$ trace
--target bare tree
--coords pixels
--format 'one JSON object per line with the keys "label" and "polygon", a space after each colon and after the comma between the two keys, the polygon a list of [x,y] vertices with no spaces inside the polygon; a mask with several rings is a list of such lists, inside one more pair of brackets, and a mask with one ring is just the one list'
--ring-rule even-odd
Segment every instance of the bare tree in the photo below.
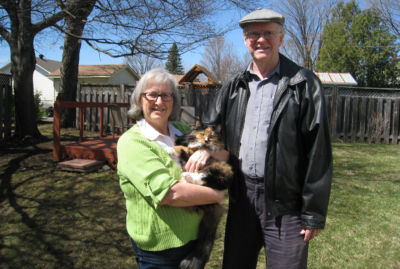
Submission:
{"label": "bare tree", "polygon": [[203,59],[201,60],[201,64],[205,67],[222,83],[228,79],[231,76],[235,74],[247,66],[247,65],[251,60],[250,54],[248,53],[243,54],[243,56],[239,55],[234,48],[232,43],[226,42],[223,37],[217,37],[211,40],[205,48],[203,55]]}
{"label": "bare tree", "polygon": [[372,8],[376,9],[385,22],[396,35],[400,38],[400,2],[397,0],[367,0],[368,5]]}
{"label": "bare tree", "polygon": [[86,30],[81,39],[94,49],[113,57],[117,57],[142,54],[155,58],[164,58],[175,41],[181,54],[203,45],[212,38],[223,34],[237,27],[237,21],[220,22],[219,17],[224,11],[243,8],[247,11],[255,7],[257,1],[253,0],[240,1],[236,0],[225,0],[221,1],[209,0],[159,0],[155,1],[147,0],[138,0],[134,1],[120,0],[109,1],[101,0],[91,14],[91,18],[86,23]]}
{"label": "bare tree", "polygon": [[[157,58],[163,58],[173,42],[177,43],[182,53],[200,46],[215,36],[223,34],[233,28],[237,22],[229,22],[221,24],[218,19],[221,12],[238,8],[251,9],[255,6],[256,0],[247,0],[243,1],[233,0],[216,1],[212,0],[138,0],[134,1],[124,0],[99,0],[94,8],[85,0],[36,0],[26,1],[0,0],[0,35],[8,44],[10,48],[16,105],[17,133],[21,137],[28,135],[35,137],[40,137],[34,113],[33,88],[32,78],[35,67],[34,41],[37,34],[50,27],[54,27],[64,34],[74,38],[76,43],[83,41],[96,50],[114,57],[142,54]],[[67,62],[79,63],[78,56],[79,46],[74,50],[69,50],[71,42],[64,47],[65,58],[71,58],[61,67],[66,69]],[[75,88],[66,85],[70,75],[65,74],[63,90],[71,91]],[[70,24],[63,20],[68,16],[72,19]],[[82,34],[72,29],[80,29],[84,29]],[[87,11],[79,14],[78,9]],[[68,100],[72,94],[66,94]],[[73,22],[72,18],[78,19]]]}
{"label": "bare tree", "polygon": [[150,57],[150,56],[143,54],[139,54],[137,55],[129,56],[125,56],[124,63],[129,65],[137,74],[144,74],[150,70],[159,67],[163,67],[164,65],[162,61],[158,59]]}
{"label": "bare tree", "polygon": [[72,4],[62,8],[57,5],[55,1],[49,0],[25,1],[0,0],[0,35],[8,44],[10,48],[11,60],[11,72],[13,76],[14,86],[16,117],[16,127],[15,136],[22,138],[26,136],[42,137],[38,129],[34,111],[33,74],[36,62],[34,48],[34,40],[36,35],[43,30],[52,26],[63,19],[65,15],[69,13],[74,14],[76,10],[80,9],[83,1],[77,1]]}
{"label": "bare tree", "polygon": [[[75,11],[74,14],[68,12],[65,17],[66,29],[66,33],[71,33],[74,35],[66,34],[64,37],[64,48],[62,58],[62,63],[60,83],[59,96],[60,99],[66,101],[76,101],[76,92],[78,79],[79,57],[81,45],[81,40],[77,37],[82,35],[86,22],[86,20],[92,11],[97,1],[98,0],[87,0],[83,6]],[[70,109],[63,109],[61,115],[61,127],[65,128],[69,127],[73,127],[73,122],[75,119],[76,110],[72,108]],[[79,0],[66,0],[66,6],[73,4]],[[61,4],[62,8],[66,7],[62,2]]]}
{"label": "bare tree", "polygon": [[321,39],[324,26],[331,12],[331,8],[335,6],[336,0],[319,1],[317,0],[285,0],[279,2],[278,11],[284,15],[286,19],[285,27],[287,36],[285,38],[283,46],[283,50],[288,56],[301,65],[311,70],[315,69],[316,64],[321,46]]}

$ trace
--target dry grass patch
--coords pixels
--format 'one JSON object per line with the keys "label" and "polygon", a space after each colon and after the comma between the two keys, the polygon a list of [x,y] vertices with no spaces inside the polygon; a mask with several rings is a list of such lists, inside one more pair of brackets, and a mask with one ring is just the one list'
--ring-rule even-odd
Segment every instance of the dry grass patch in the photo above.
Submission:
{"label": "dry grass patch", "polygon": [[[40,131],[50,138],[44,141],[0,142],[0,269],[41,268],[97,268],[101,269],[128,268],[137,268],[133,252],[125,227],[125,202],[118,183],[118,177],[114,171],[83,174],[56,170],[56,165],[52,160],[52,125],[40,125]],[[334,175],[326,229],[310,243],[309,268],[383,268],[400,269],[400,184],[400,146],[353,143],[346,144],[337,142],[333,144],[334,164]],[[214,248],[206,269],[221,268],[223,251],[223,245],[225,217],[220,224]],[[78,141],[78,131],[73,129],[61,129],[62,141]],[[261,251],[257,269],[266,269],[264,250]],[[84,135],[93,139],[98,137],[98,133],[84,131]],[[228,203],[227,196],[223,202],[227,209]]]}

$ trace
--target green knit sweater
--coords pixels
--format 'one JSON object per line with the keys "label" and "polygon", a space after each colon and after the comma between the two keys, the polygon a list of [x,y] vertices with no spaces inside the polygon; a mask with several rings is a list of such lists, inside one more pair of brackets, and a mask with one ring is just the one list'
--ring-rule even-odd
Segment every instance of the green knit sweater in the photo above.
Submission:
{"label": "green knit sweater", "polygon": [[[194,211],[189,211],[184,208],[175,207],[159,204],[166,194],[170,187],[178,181],[182,172],[180,168],[167,152],[155,141],[148,140],[141,132],[138,126],[136,125],[127,131],[119,138],[117,146],[118,162],[117,168],[120,179],[120,185],[126,200],[127,215],[126,224],[128,233],[141,249],[151,251],[158,251],[181,246],[187,243],[191,240],[196,240],[201,216]],[[180,123],[174,123],[173,126],[183,133],[191,129],[189,127]]]}

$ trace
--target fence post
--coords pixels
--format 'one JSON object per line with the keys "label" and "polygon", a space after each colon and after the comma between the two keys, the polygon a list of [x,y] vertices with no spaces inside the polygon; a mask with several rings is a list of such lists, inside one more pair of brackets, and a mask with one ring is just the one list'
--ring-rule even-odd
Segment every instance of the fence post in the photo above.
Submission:
{"label": "fence post", "polygon": [[120,91],[119,95],[117,99],[117,102],[124,102],[124,92],[125,86],[124,84],[120,84]]}
{"label": "fence post", "polygon": [[184,104],[182,105],[186,106],[190,106],[189,101],[189,89],[190,85],[187,81],[185,84],[184,91]]}
{"label": "fence post", "polygon": [[389,144],[390,142],[390,124],[392,116],[392,101],[391,99],[387,99],[386,102],[386,106],[384,110],[384,119],[387,119],[388,121],[387,125],[385,127],[384,142],[385,144]]}
{"label": "fence post", "polygon": [[5,92],[4,96],[5,102],[4,112],[5,110],[4,117],[4,139],[8,139],[11,138],[11,128],[12,108],[12,88],[10,84],[5,86]]}
{"label": "fence post", "polygon": [[0,83],[0,140],[4,139],[3,138],[3,91],[5,87],[5,85],[1,85]]}
{"label": "fence post", "polygon": [[61,110],[59,98],[57,95],[56,101],[54,105],[53,118],[53,161],[59,162],[61,160],[60,145],[60,122]]}
{"label": "fence post", "polygon": [[[120,84],[120,95],[118,103],[119,102],[124,103],[125,101],[125,84]],[[126,108],[122,108],[122,117],[125,121],[126,123],[126,118],[127,114],[126,112]]]}
{"label": "fence post", "polygon": [[337,104],[338,86],[336,85],[333,86],[332,99],[332,110],[331,127],[331,134],[332,138],[336,137],[336,122],[337,114],[336,116],[337,108]]}
{"label": "fence post", "polygon": [[393,136],[392,143],[395,145],[399,144],[398,143],[399,125],[400,118],[399,120],[400,114],[399,112],[400,108],[400,99],[396,99],[394,102],[394,106],[393,121]]}
{"label": "fence post", "polygon": [[[80,102],[81,100],[81,86],[80,82],[77,82],[76,99],[77,102]],[[76,114],[75,112],[76,117],[75,124],[75,128],[78,129],[79,127],[79,110],[80,109],[76,108]]]}

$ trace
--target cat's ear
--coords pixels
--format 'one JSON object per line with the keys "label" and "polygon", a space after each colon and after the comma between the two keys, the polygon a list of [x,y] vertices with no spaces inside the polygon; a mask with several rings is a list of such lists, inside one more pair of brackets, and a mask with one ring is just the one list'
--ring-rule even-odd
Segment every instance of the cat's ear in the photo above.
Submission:
{"label": "cat's ear", "polygon": [[195,129],[202,129],[202,125],[200,121],[198,120],[196,121],[196,125]]}
{"label": "cat's ear", "polygon": [[215,129],[219,134],[220,132],[222,128],[222,127],[223,126],[219,125],[218,126],[217,125]]}

